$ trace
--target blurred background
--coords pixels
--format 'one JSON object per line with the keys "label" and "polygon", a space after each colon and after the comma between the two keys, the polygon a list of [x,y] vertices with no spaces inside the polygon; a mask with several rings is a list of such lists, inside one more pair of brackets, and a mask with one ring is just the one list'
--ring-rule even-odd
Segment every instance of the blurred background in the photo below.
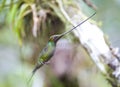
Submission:
{"label": "blurred background", "polygon": [[[64,22],[66,21],[61,15],[55,1],[58,1],[56,0],[28,0],[30,1],[24,0],[0,0],[0,87],[111,87],[109,84],[101,74],[95,65],[91,60],[89,56],[83,49],[74,36],[74,35],[71,34],[60,40],[57,44],[56,51],[49,64],[44,66],[38,70],[30,82],[29,84],[28,81],[29,80],[41,49],[44,47],[48,40],[51,35],[60,33],[65,32],[65,28],[67,24],[67,28],[70,29],[73,27]],[[93,18],[96,22],[98,25],[107,36],[114,47],[120,47],[119,42],[120,44],[120,38],[119,40],[120,34],[120,22],[120,15],[119,17],[120,11],[119,12],[120,6],[120,0],[69,0],[70,5],[72,1],[79,3],[80,7],[82,13],[88,17],[95,11],[92,9],[97,9],[97,13],[95,17]],[[36,4],[37,8],[36,9],[37,11],[40,10],[39,12],[40,14],[38,15],[42,20],[39,21],[40,25],[36,25],[41,29],[36,29],[41,33],[36,33],[33,27],[34,26],[35,28],[32,12],[35,8],[34,9],[34,5],[30,7],[29,4]],[[87,2],[91,2],[92,7],[90,7],[87,3]],[[68,1],[66,0],[62,0],[66,3]],[[42,8],[41,7],[45,9],[39,10]],[[53,5],[55,4],[56,6]],[[49,5],[48,7],[46,6]],[[31,10],[29,9],[32,8]]]}

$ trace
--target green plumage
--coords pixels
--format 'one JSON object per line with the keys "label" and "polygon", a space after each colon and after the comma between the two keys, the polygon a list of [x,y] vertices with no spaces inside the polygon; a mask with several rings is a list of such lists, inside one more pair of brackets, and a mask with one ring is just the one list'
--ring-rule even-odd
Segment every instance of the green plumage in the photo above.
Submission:
{"label": "green plumage", "polygon": [[31,80],[35,72],[49,60],[53,55],[55,50],[56,44],[56,40],[53,40],[55,35],[51,36],[48,42],[39,55],[39,57],[36,65],[32,73],[32,75],[28,82]]}
{"label": "green plumage", "polygon": [[46,62],[52,57],[55,50],[56,43],[55,45],[54,41],[52,41],[48,42],[48,43],[44,49],[42,51],[39,56],[38,63],[38,64],[42,64],[40,63],[44,64]]}
{"label": "green plumage", "polygon": [[[52,35],[54,36],[51,36],[48,42],[39,55],[39,56],[36,67],[34,68],[33,73],[35,73],[37,69],[38,69],[48,61],[53,55],[55,50],[56,45],[56,41],[57,42],[59,38],[58,37],[60,36],[56,35]],[[56,39],[56,40],[55,41],[55,39]]]}

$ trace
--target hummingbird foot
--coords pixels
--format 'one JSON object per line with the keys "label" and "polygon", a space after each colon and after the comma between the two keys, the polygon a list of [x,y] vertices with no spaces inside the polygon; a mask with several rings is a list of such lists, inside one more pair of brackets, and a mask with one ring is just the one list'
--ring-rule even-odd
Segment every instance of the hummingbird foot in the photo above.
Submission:
{"label": "hummingbird foot", "polygon": [[43,64],[49,65],[50,63],[50,61],[48,61]]}
{"label": "hummingbird foot", "polygon": [[44,65],[49,65],[50,63],[50,61],[46,61],[48,62],[39,62],[43,65],[46,64]]}

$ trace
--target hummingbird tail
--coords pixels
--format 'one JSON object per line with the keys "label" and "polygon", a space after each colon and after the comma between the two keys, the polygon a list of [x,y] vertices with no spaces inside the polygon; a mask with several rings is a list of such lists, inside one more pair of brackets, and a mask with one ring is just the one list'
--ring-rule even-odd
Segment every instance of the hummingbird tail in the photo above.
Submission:
{"label": "hummingbird tail", "polygon": [[29,79],[28,81],[28,85],[29,84],[35,73],[32,73],[32,74]]}
{"label": "hummingbird tail", "polygon": [[31,74],[29,81],[28,79],[28,84],[29,84],[35,73],[43,64],[39,64],[41,65],[36,65],[36,66],[32,72],[32,76]]}

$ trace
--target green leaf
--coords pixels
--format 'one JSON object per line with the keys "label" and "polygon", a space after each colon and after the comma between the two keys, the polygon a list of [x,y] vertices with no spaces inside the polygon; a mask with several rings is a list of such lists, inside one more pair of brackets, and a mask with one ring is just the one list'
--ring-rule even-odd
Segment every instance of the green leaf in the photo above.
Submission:
{"label": "green leaf", "polygon": [[14,23],[16,14],[17,14],[18,6],[19,5],[13,5],[13,6],[10,11],[7,17],[7,22],[10,24]]}
{"label": "green leaf", "polygon": [[6,1],[7,0],[3,0],[2,3],[1,5],[0,3],[0,11],[4,8]]}
{"label": "green leaf", "polygon": [[48,2],[47,4],[52,8],[57,16],[58,16],[65,24],[66,20],[58,7],[54,4]]}
{"label": "green leaf", "polygon": [[18,16],[20,20],[22,18],[26,15],[24,15],[27,10],[27,8],[31,5],[29,4],[23,4],[20,9],[19,15]]}

